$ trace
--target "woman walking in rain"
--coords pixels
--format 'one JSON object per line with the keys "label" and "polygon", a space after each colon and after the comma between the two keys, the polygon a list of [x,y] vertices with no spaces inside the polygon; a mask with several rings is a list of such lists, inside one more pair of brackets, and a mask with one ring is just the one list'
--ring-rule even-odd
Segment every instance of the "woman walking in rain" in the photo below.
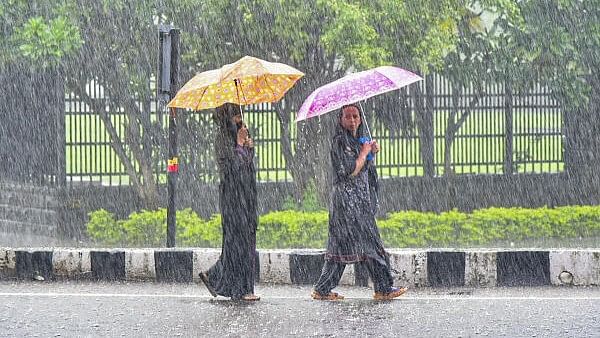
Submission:
{"label": "woman walking in rain", "polygon": [[373,161],[368,154],[379,152],[379,145],[375,142],[368,141],[361,144],[363,133],[360,109],[355,105],[346,105],[340,111],[338,125],[332,144],[331,155],[333,170],[333,188],[329,212],[329,236],[324,264],[321,275],[315,286],[311,296],[318,300],[339,300],[345,298],[331,290],[337,286],[347,264],[365,262],[374,285],[374,298],[378,300],[393,299],[405,293],[407,289],[394,287],[388,259],[375,220],[375,214],[378,207],[377,196],[377,175]]}
{"label": "woman walking in rain", "polygon": [[227,103],[217,108],[213,117],[218,128],[215,140],[215,153],[220,176],[219,197],[223,233],[222,250],[219,260],[206,272],[201,272],[199,276],[213,297],[220,295],[236,300],[255,301],[261,298],[254,294],[257,216],[256,205],[256,187],[255,168],[253,162],[254,152],[252,140],[249,136],[247,128],[243,123],[238,105]]}

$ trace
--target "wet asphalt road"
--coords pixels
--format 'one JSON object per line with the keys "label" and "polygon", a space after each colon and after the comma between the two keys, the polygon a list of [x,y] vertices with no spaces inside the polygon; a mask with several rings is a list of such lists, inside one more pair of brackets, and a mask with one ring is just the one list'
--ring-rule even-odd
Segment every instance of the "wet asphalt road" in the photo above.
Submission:
{"label": "wet asphalt road", "polygon": [[222,298],[212,299],[202,286],[190,284],[56,282],[0,282],[0,337],[145,337],[149,336],[164,337],[283,337],[287,336],[308,337],[355,337],[360,336],[407,337],[476,337],[480,336],[529,337],[600,337],[600,288],[558,288],[424,289],[412,290],[400,299],[384,302],[372,301],[370,289],[358,287],[337,288],[349,298],[339,302],[314,301],[309,298],[310,286],[257,286],[257,292],[264,298],[258,303],[233,302]]}

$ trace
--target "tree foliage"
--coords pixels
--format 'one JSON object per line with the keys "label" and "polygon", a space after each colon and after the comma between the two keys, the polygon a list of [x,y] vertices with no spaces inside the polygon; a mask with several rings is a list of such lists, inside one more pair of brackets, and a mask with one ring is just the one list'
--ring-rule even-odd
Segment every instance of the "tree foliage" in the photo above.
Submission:
{"label": "tree foliage", "polygon": [[0,51],[0,66],[5,67],[19,63],[27,62],[34,66],[41,68],[55,67],[72,55],[82,46],[83,42],[77,24],[70,15],[71,11],[68,4],[57,5],[52,1],[37,1],[31,4],[25,0],[8,0],[0,3],[0,25],[2,32],[0,36],[0,42],[3,47]]}
{"label": "tree foliage", "polygon": [[[571,111],[592,111],[597,105],[600,28],[598,0],[553,0],[545,1],[523,0],[382,0],[370,1],[348,0],[165,0],[154,2],[128,0],[100,1],[82,0],[46,1],[6,0],[0,4],[1,43],[8,48],[0,50],[0,63],[5,70],[11,63],[28,60],[34,68],[54,67],[62,70],[69,90],[80,96],[92,110],[101,116],[117,153],[139,194],[149,208],[158,206],[157,183],[152,172],[157,162],[164,161],[165,137],[164,126],[151,118],[152,89],[150,84],[156,71],[158,50],[157,24],[173,24],[182,30],[181,78],[184,82],[198,72],[219,67],[247,55],[290,64],[307,74],[276,107],[282,130],[281,143],[286,162],[298,186],[299,197],[314,176],[318,187],[328,186],[322,181],[327,177],[328,145],[336,114],[330,114],[319,121],[308,121],[293,128],[293,114],[312,90],[347,73],[387,64],[393,64],[426,75],[434,71],[442,73],[452,82],[456,98],[470,83],[479,90],[475,98],[485,97],[484,83],[507,80],[519,90],[525,90],[537,79],[549,87],[565,108]],[[432,108],[428,100],[429,89],[413,86],[410,92],[418,110],[414,115],[406,109],[407,91],[371,100],[380,120],[393,129],[403,128],[406,133],[416,125],[423,149],[433,142],[432,132],[427,130]],[[477,103],[477,99],[452,112],[446,132],[446,145],[448,154],[455,134]],[[111,112],[124,112],[127,116],[124,137],[110,119]],[[93,81],[104,86],[106,97],[95,97],[85,91],[85,85]],[[433,158],[432,154],[422,153],[423,162],[428,166],[426,158]],[[191,122],[181,125],[211,128]],[[182,151],[190,153],[193,145]]]}
{"label": "tree foliage", "polygon": [[519,62],[514,65],[513,73],[515,81],[526,86],[536,81],[549,88],[565,114],[563,126],[565,137],[565,163],[568,171],[591,172],[596,165],[600,148],[600,73],[600,1],[559,0],[539,1],[525,0],[517,2],[517,7],[523,18],[522,25],[506,25],[504,28],[509,38],[506,48]]}

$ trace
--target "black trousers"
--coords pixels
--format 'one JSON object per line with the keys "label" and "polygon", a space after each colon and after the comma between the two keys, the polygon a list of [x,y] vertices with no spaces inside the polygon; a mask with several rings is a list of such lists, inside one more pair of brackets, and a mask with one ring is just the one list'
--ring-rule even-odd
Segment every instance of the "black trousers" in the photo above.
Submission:
{"label": "black trousers", "polygon": [[[327,294],[338,285],[347,263],[335,262],[337,261],[326,260],[319,278],[314,289],[319,293],[323,295]],[[371,279],[373,282],[375,292],[389,292],[393,284],[393,278],[391,274],[389,265],[374,259],[368,259],[366,263]]]}

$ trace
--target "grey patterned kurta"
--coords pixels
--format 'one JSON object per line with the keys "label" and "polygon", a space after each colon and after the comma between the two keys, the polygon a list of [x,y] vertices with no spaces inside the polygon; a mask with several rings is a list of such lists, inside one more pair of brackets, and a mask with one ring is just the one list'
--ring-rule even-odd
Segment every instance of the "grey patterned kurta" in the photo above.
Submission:
{"label": "grey patterned kurta", "polygon": [[360,151],[360,143],[346,131],[339,131],[332,141],[331,157],[333,172],[333,186],[329,214],[329,237],[325,259],[345,263],[352,263],[374,259],[386,265],[386,255],[380,235],[376,224],[375,215],[377,208],[377,177],[373,161],[368,161],[356,177],[351,175],[356,165],[356,160]]}

